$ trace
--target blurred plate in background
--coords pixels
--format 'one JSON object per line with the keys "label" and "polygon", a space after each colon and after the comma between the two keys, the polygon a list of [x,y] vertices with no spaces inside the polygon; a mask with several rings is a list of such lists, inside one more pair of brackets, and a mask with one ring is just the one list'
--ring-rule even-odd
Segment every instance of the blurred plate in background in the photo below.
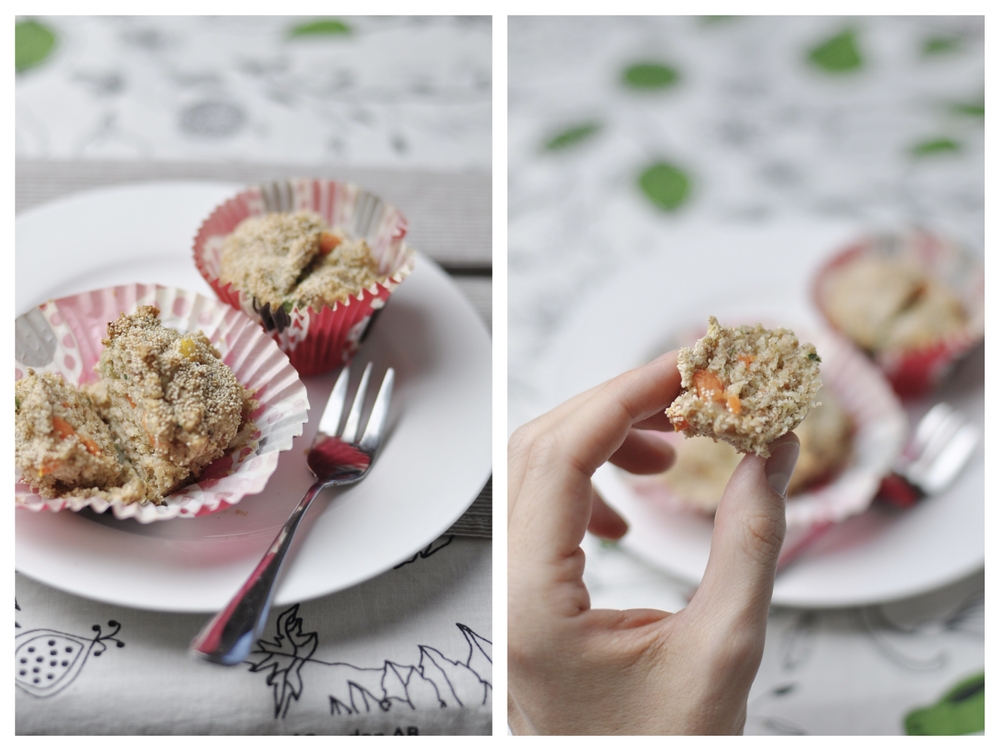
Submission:
{"label": "blurred plate in background", "polygon": [[[646,362],[667,349],[676,332],[703,325],[712,314],[725,323],[729,314],[744,319],[748,311],[757,311],[762,320],[777,321],[789,327],[821,328],[821,318],[810,302],[811,277],[827,257],[865,231],[856,226],[801,223],[771,227],[728,228],[687,226],[665,234],[658,249],[630,267],[620,269],[603,289],[581,302],[570,322],[557,333],[542,368],[543,411],[612,376]],[[953,488],[904,512],[875,508],[840,525],[778,578],[773,597],[774,604],[801,607],[842,607],[894,600],[942,586],[984,566],[984,519],[985,463],[982,444]],[[604,466],[593,480],[605,499],[625,516],[631,528],[620,545],[661,570],[696,584],[701,578],[708,557],[712,520],[658,509],[641,500],[613,467]],[[981,349],[971,356],[943,387],[922,402],[906,404],[911,421],[936,401],[947,400],[982,430],[985,416],[983,355]]]}

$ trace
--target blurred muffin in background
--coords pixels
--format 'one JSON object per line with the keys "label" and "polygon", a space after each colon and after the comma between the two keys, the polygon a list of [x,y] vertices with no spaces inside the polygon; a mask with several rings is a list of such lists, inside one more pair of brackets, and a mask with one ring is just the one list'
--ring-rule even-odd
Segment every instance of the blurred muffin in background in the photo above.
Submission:
{"label": "blurred muffin in background", "polygon": [[[818,396],[820,405],[812,409],[795,431],[800,440],[801,447],[798,462],[790,482],[788,493],[790,498],[831,480],[849,461],[852,450],[852,426],[850,416],[829,389],[822,389]],[[711,513],[715,511],[730,477],[742,457],[731,445],[705,437],[679,439],[675,444],[676,462],[672,468],[660,476],[660,480],[673,491],[674,495],[686,505]]]}
{"label": "blurred muffin in background", "polygon": [[945,379],[955,364],[983,339],[985,324],[985,274],[982,262],[954,244],[924,231],[864,237],[837,253],[817,271],[813,286],[813,299],[829,324],[870,356],[887,377],[896,393],[905,398],[923,397]]}

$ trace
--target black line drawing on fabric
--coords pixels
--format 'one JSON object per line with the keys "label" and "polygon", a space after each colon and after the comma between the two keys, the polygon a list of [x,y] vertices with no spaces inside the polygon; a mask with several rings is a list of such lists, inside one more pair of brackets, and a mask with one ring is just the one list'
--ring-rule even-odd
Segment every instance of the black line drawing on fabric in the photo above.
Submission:
{"label": "black line drawing on fabric", "polygon": [[15,638],[15,682],[17,687],[38,698],[48,698],[60,692],[75,680],[89,657],[100,657],[107,649],[106,641],[113,641],[118,648],[124,647],[126,643],[116,638],[121,628],[121,624],[111,619],[107,625],[115,630],[103,635],[101,625],[95,624],[92,628],[97,633],[92,637],[83,637],[48,629],[35,629],[21,633]]}
{"label": "black line drawing on fabric", "polygon": [[250,672],[268,671],[266,682],[272,688],[274,696],[275,718],[282,718],[286,715],[291,702],[300,698],[303,690],[303,683],[300,670],[311,657],[318,643],[318,635],[314,632],[303,634],[302,629],[302,619],[297,616],[299,605],[297,604],[279,614],[276,625],[276,634],[273,642],[258,639],[258,648],[251,654],[263,654],[262,659],[255,663],[251,662]]}
{"label": "black line drawing on fabric", "polygon": [[297,604],[278,615],[274,641],[258,640],[258,647],[252,654],[261,656],[257,662],[249,661],[251,672],[267,672],[266,683],[273,688],[275,719],[285,718],[292,703],[302,697],[304,686],[301,670],[307,663],[323,667],[322,675],[329,695],[330,713],[336,715],[352,715],[407,706],[412,710],[489,704],[492,688],[492,643],[463,624],[456,624],[470,648],[464,659],[451,660],[433,646],[417,645],[420,657],[417,665],[403,665],[389,661],[377,668],[364,668],[341,662],[328,662],[312,658],[318,644],[317,632],[303,632]]}
{"label": "black line drawing on fabric", "polygon": [[[21,609],[15,597],[15,607],[16,611],[20,611]],[[15,628],[20,628],[20,624],[16,621],[15,622]]]}
{"label": "black line drawing on fabric", "polygon": [[419,559],[425,559],[451,544],[455,537],[453,534],[448,536],[440,538],[430,544],[425,548],[415,554],[410,558],[394,566],[393,569],[398,569],[405,565],[416,562]]}
{"label": "black line drawing on fabric", "polygon": [[764,718],[760,723],[765,727],[779,735],[807,735],[806,731],[789,721],[777,718]]}
{"label": "black line drawing on fabric", "polygon": [[[889,660],[898,666],[911,671],[920,672],[940,670],[948,663],[948,653],[943,649],[937,650],[934,654],[923,656],[908,654],[895,637],[902,637],[908,646],[919,648],[923,646],[921,637],[930,635],[930,631],[922,629],[904,629],[891,622],[877,606],[862,608],[860,614],[863,626],[879,651]],[[941,630],[946,630],[942,625]]]}
{"label": "black line drawing on fabric", "polygon": [[801,612],[782,634],[781,639],[781,662],[783,670],[793,670],[804,665],[810,657],[815,644],[818,627],[818,618],[816,613],[811,611]]}

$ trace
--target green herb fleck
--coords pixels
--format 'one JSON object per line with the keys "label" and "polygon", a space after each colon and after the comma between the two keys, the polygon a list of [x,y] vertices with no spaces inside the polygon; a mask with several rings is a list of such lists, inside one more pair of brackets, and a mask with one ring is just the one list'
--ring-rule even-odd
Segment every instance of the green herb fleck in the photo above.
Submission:
{"label": "green herb fleck", "polygon": [[642,62],[630,66],[623,72],[623,83],[628,87],[639,90],[660,90],[668,88],[676,84],[679,79],[679,72],[674,68],[660,63],[650,62]]}
{"label": "green herb fleck", "polygon": [[639,184],[642,191],[653,204],[666,211],[673,211],[683,204],[687,200],[690,190],[690,181],[685,172],[675,166],[665,163],[656,163],[645,169],[639,177]]}
{"label": "green herb fleck", "polygon": [[855,30],[846,30],[812,49],[809,54],[809,60],[816,66],[829,73],[842,73],[849,72],[862,67],[863,61],[857,45]]}
{"label": "green herb fleck", "polygon": [[601,124],[594,122],[587,122],[567,129],[557,134],[548,140],[544,145],[544,149],[548,151],[559,151],[578,144],[593,136],[601,130]]}
{"label": "green herb fleck", "polygon": [[815,352],[811,352],[807,354],[807,358],[820,364],[822,361],[819,355]]}
{"label": "green herb fleck", "polygon": [[935,154],[952,153],[958,152],[962,149],[959,143],[949,138],[938,138],[922,142],[912,147],[911,152],[912,156],[921,157]]}
{"label": "green herb fleck", "polygon": [[348,25],[341,21],[336,19],[324,19],[292,27],[290,31],[290,37],[345,35],[352,33],[352,29]]}
{"label": "green herb fleck", "polygon": [[282,310],[286,313],[290,313],[295,306],[294,302],[291,300],[285,300],[282,304]]}
{"label": "green herb fleck", "polygon": [[19,411],[21,404],[19,397],[18,398],[15,394],[15,411]]}
{"label": "green herb fleck", "polygon": [[42,62],[49,56],[55,46],[56,40],[55,34],[47,27],[42,24],[32,20],[28,20],[15,23],[15,64],[16,72],[21,72]]}

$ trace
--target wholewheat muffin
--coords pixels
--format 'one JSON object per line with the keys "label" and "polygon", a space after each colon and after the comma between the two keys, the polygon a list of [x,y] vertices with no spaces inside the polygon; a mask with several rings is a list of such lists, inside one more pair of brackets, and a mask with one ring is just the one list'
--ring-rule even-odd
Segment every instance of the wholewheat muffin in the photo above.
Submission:
{"label": "wholewheat muffin", "polygon": [[[789,499],[833,479],[843,468],[852,456],[853,431],[851,418],[835,396],[826,389],[821,389],[818,396],[821,401],[794,430],[800,441],[800,454],[788,488]],[[740,453],[728,443],[717,442],[707,437],[683,438],[674,445],[676,458],[672,468],[658,477],[684,504],[708,512],[714,512],[733,472],[741,459]]]}
{"label": "wholewheat muffin", "polygon": [[678,355],[678,366],[682,379],[682,391],[665,412],[677,431],[689,436],[706,436],[729,443],[741,452],[769,456],[768,444],[796,427],[816,404],[816,397],[821,385],[819,370],[820,358],[812,344],[800,345],[794,333],[786,329],[765,330],[762,325],[729,328],[721,326],[715,317],[710,317],[708,332],[690,348],[682,348]]}
{"label": "wholewheat muffin", "polygon": [[862,348],[875,353],[889,350],[918,348],[929,345],[964,328],[969,320],[960,299],[951,290],[907,259],[864,254],[833,268],[824,280],[824,296],[826,312],[836,326]]}
{"label": "wholewheat muffin", "polygon": [[197,477],[206,466],[229,451],[248,444],[255,427],[249,416],[257,404],[248,390],[243,387],[204,334],[199,331],[184,335],[161,324],[157,308],[143,305],[132,315],[123,314],[108,325],[108,337],[97,367],[101,379],[87,389],[100,416],[107,423],[144,486],[144,499],[156,503],[184,482]]}
{"label": "wholewheat muffin", "polygon": [[800,450],[797,462],[788,487],[787,493],[790,497],[831,480],[847,465],[852,456],[854,427],[851,417],[831,391],[823,387],[818,394],[818,404],[795,430],[800,442]]}
{"label": "wholewheat muffin", "polygon": [[365,240],[348,237],[341,229],[330,229],[320,215],[310,211],[269,213],[244,219],[223,242],[219,280],[253,296],[259,305],[270,304],[271,309],[297,307],[318,309],[325,305],[331,307],[386,279]]}
{"label": "wholewheat muffin", "polygon": [[161,324],[157,308],[143,305],[132,315],[123,314],[108,325],[108,337],[97,367],[99,381],[79,388],[65,382],[59,375],[31,371],[15,384],[15,460],[23,480],[45,497],[79,496],[104,498],[113,501],[162,504],[167,493],[197,478],[204,468],[227,452],[251,444],[256,427],[250,417],[256,403],[202,332],[183,335]]}
{"label": "wholewheat muffin", "polygon": [[116,445],[108,427],[100,418],[89,397],[68,383],[58,373],[39,373],[29,368],[26,375],[15,383],[15,463],[24,481],[37,489],[40,495],[50,498],[86,494],[95,489],[127,484],[134,476],[121,451]]}

